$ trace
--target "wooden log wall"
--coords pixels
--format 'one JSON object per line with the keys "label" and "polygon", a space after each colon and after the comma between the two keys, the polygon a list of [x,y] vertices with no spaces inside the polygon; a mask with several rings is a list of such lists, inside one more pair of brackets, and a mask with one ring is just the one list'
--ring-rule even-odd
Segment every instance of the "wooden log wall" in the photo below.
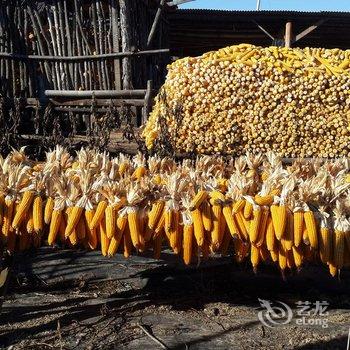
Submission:
{"label": "wooden log wall", "polygon": [[[1,139],[15,146],[15,138],[9,135],[19,134],[25,130],[43,136],[53,133],[52,124],[56,127],[56,134],[61,133],[66,137],[82,130],[85,134],[93,135],[94,123],[100,122],[95,115],[100,114],[112,115],[121,114],[120,107],[124,107],[122,101],[112,101],[110,106],[95,108],[97,98],[87,99],[86,103],[79,102],[80,110],[74,110],[74,102],[65,109],[59,108],[59,100],[51,101],[45,94],[45,90],[73,90],[78,91],[146,89],[151,79],[153,88],[159,87],[164,79],[169,56],[162,54],[94,59],[64,61],[26,59],[26,55],[64,57],[113,54],[126,51],[131,52],[168,48],[168,28],[165,11],[164,11],[155,37],[151,47],[147,47],[147,37],[151,28],[159,2],[155,0],[44,0],[34,1],[12,0],[0,0],[0,53],[7,53],[11,55],[0,55],[0,151],[3,149]],[[125,105],[130,115],[136,113],[130,110],[130,100]],[[84,114],[82,105],[92,112]],[[60,111],[58,116],[53,117],[55,110]],[[15,60],[12,54],[19,55]],[[47,124],[50,130],[44,130]],[[144,105],[148,108],[149,100]],[[142,104],[135,103],[136,108]],[[72,126],[72,119],[76,125]],[[6,137],[2,134],[6,131]]]}

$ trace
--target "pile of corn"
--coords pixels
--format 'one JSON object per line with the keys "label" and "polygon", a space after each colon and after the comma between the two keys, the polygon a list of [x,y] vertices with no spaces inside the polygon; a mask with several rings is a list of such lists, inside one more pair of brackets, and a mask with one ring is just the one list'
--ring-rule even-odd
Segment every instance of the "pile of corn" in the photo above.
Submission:
{"label": "pile of corn", "polygon": [[176,61],[168,67],[168,75],[165,83],[157,97],[155,106],[145,127],[143,134],[147,148],[152,149],[167,142],[178,153],[223,154],[241,155],[248,151],[267,153],[270,149],[284,157],[316,157],[331,158],[350,155],[350,51],[304,48],[306,49],[269,47],[265,48],[245,44],[241,44],[205,54],[199,57],[189,57]]}
{"label": "pile of corn", "polygon": [[254,271],[260,262],[277,264],[283,273],[288,268],[300,268],[303,263],[309,261],[321,261],[328,266],[333,277],[343,266],[350,265],[350,184],[349,163],[344,160],[321,162],[296,161],[288,166],[283,166],[281,159],[271,152],[264,156],[247,154],[236,159],[202,156],[195,161],[186,160],[180,163],[168,158],[151,157],[146,161],[141,154],[131,158],[121,155],[111,159],[107,154],[81,149],[74,160],[61,146],[47,154],[46,162],[34,163],[27,159],[23,152],[15,151],[4,159],[0,157],[0,204],[1,242],[10,253],[40,246],[44,243],[91,249],[101,249],[103,256],[114,256],[119,250],[125,257],[152,249],[158,259],[164,246],[168,246],[183,259],[185,264],[196,263],[215,254],[232,255],[238,263],[250,258]]}

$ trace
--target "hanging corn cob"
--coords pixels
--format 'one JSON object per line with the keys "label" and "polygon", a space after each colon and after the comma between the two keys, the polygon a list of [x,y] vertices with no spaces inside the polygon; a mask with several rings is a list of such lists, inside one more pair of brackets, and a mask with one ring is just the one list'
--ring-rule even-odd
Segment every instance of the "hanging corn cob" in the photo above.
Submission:
{"label": "hanging corn cob", "polygon": [[[345,181],[349,165],[343,161],[316,163],[297,161],[285,167],[279,158],[269,153],[265,157],[249,154],[234,160],[202,156],[194,162],[186,160],[178,164],[170,159],[151,158],[151,166],[144,160],[143,166],[149,170],[139,177],[132,178],[133,166],[128,158],[109,159],[106,153],[79,151],[75,163],[60,150],[36,167],[31,168],[26,165],[13,164],[10,157],[0,164],[0,194],[3,198],[2,240],[9,252],[21,251],[41,245],[46,234],[49,246],[57,243],[68,246],[77,246],[87,249],[98,249],[99,243],[102,255],[114,256],[120,250],[126,258],[131,255],[134,248],[140,253],[153,248],[155,258],[160,258],[163,244],[169,246],[187,265],[217,255],[233,255],[237,263],[250,258],[255,272],[260,264],[271,262],[278,265],[284,275],[288,269],[299,269],[310,261],[322,261],[333,275],[349,265],[350,237],[349,225],[350,207],[350,184]],[[252,205],[252,213],[244,215],[247,202]],[[120,174],[120,159],[129,164]],[[154,181],[155,175],[160,175],[160,181]],[[50,171],[54,174],[49,177],[45,171]]]}

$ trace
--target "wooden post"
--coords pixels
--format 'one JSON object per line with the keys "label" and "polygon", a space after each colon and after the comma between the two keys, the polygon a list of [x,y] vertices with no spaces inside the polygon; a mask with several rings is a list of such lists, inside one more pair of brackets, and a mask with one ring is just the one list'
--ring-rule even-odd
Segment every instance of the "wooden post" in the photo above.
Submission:
{"label": "wooden post", "polygon": [[[120,36],[118,24],[118,9],[117,4],[115,0],[111,0],[111,15],[112,21],[111,25],[112,27],[112,44],[113,52],[119,52],[119,40]],[[114,85],[116,90],[120,90],[121,88],[121,81],[120,62],[117,58],[114,61],[114,79],[115,83]]]}
{"label": "wooden post", "polygon": [[[123,53],[131,50],[131,31],[132,29],[130,23],[131,19],[130,15],[130,11],[131,1],[129,0],[119,0],[120,10],[120,23],[121,29],[122,49]],[[123,89],[132,89],[132,77],[131,62],[130,58],[126,57],[122,61],[122,85]]]}
{"label": "wooden post", "polygon": [[288,22],[286,23],[285,34],[285,47],[289,48],[291,47],[292,37],[292,22]]}
{"label": "wooden post", "polygon": [[165,0],[161,0],[155,16],[150,32],[148,38],[147,43],[147,47],[151,47],[150,46],[153,40],[158,23],[165,3]]}
{"label": "wooden post", "polygon": [[148,80],[147,83],[147,87],[144,102],[144,106],[142,112],[142,118],[141,123],[144,124],[147,120],[151,109],[152,103],[152,80]]}

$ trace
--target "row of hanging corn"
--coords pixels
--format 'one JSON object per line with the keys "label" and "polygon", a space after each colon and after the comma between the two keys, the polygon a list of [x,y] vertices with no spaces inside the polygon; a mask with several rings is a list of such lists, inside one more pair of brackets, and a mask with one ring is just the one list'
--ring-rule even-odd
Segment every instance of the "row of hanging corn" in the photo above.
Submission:
{"label": "row of hanging corn", "polygon": [[272,153],[254,155],[249,153],[236,159],[230,158],[201,156],[194,160],[175,161],[169,158],[150,157],[146,160],[141,154],[131,157],[120,155],[114,158],[105,153],[81,149],[74,158],[63,148],[58,146],[51,152],[47,153],[45,162],[31,162],[25,155],[23,150],[15,151],[0,160],[0,204],[1,242],[10,253],[40,246],[45,243],[90,249],[101,249],[103,256],[114,256],[119,250],[125,257],[152,249],[156,258],[160,258],[161,251],[168,246],[188,264],[196,263],[213,255],[231,255],[238,263],[249,258],[255,272],[260,262],[277,264],[283,273],[286,269],[299,268],[307,261],[321,262],[327,265],[331,274],[335,276],[340,269],[350,264],[350,185],[349,164],[348,160],[322,161],[295,160],[291,165],[284,165],[279,157]]}

